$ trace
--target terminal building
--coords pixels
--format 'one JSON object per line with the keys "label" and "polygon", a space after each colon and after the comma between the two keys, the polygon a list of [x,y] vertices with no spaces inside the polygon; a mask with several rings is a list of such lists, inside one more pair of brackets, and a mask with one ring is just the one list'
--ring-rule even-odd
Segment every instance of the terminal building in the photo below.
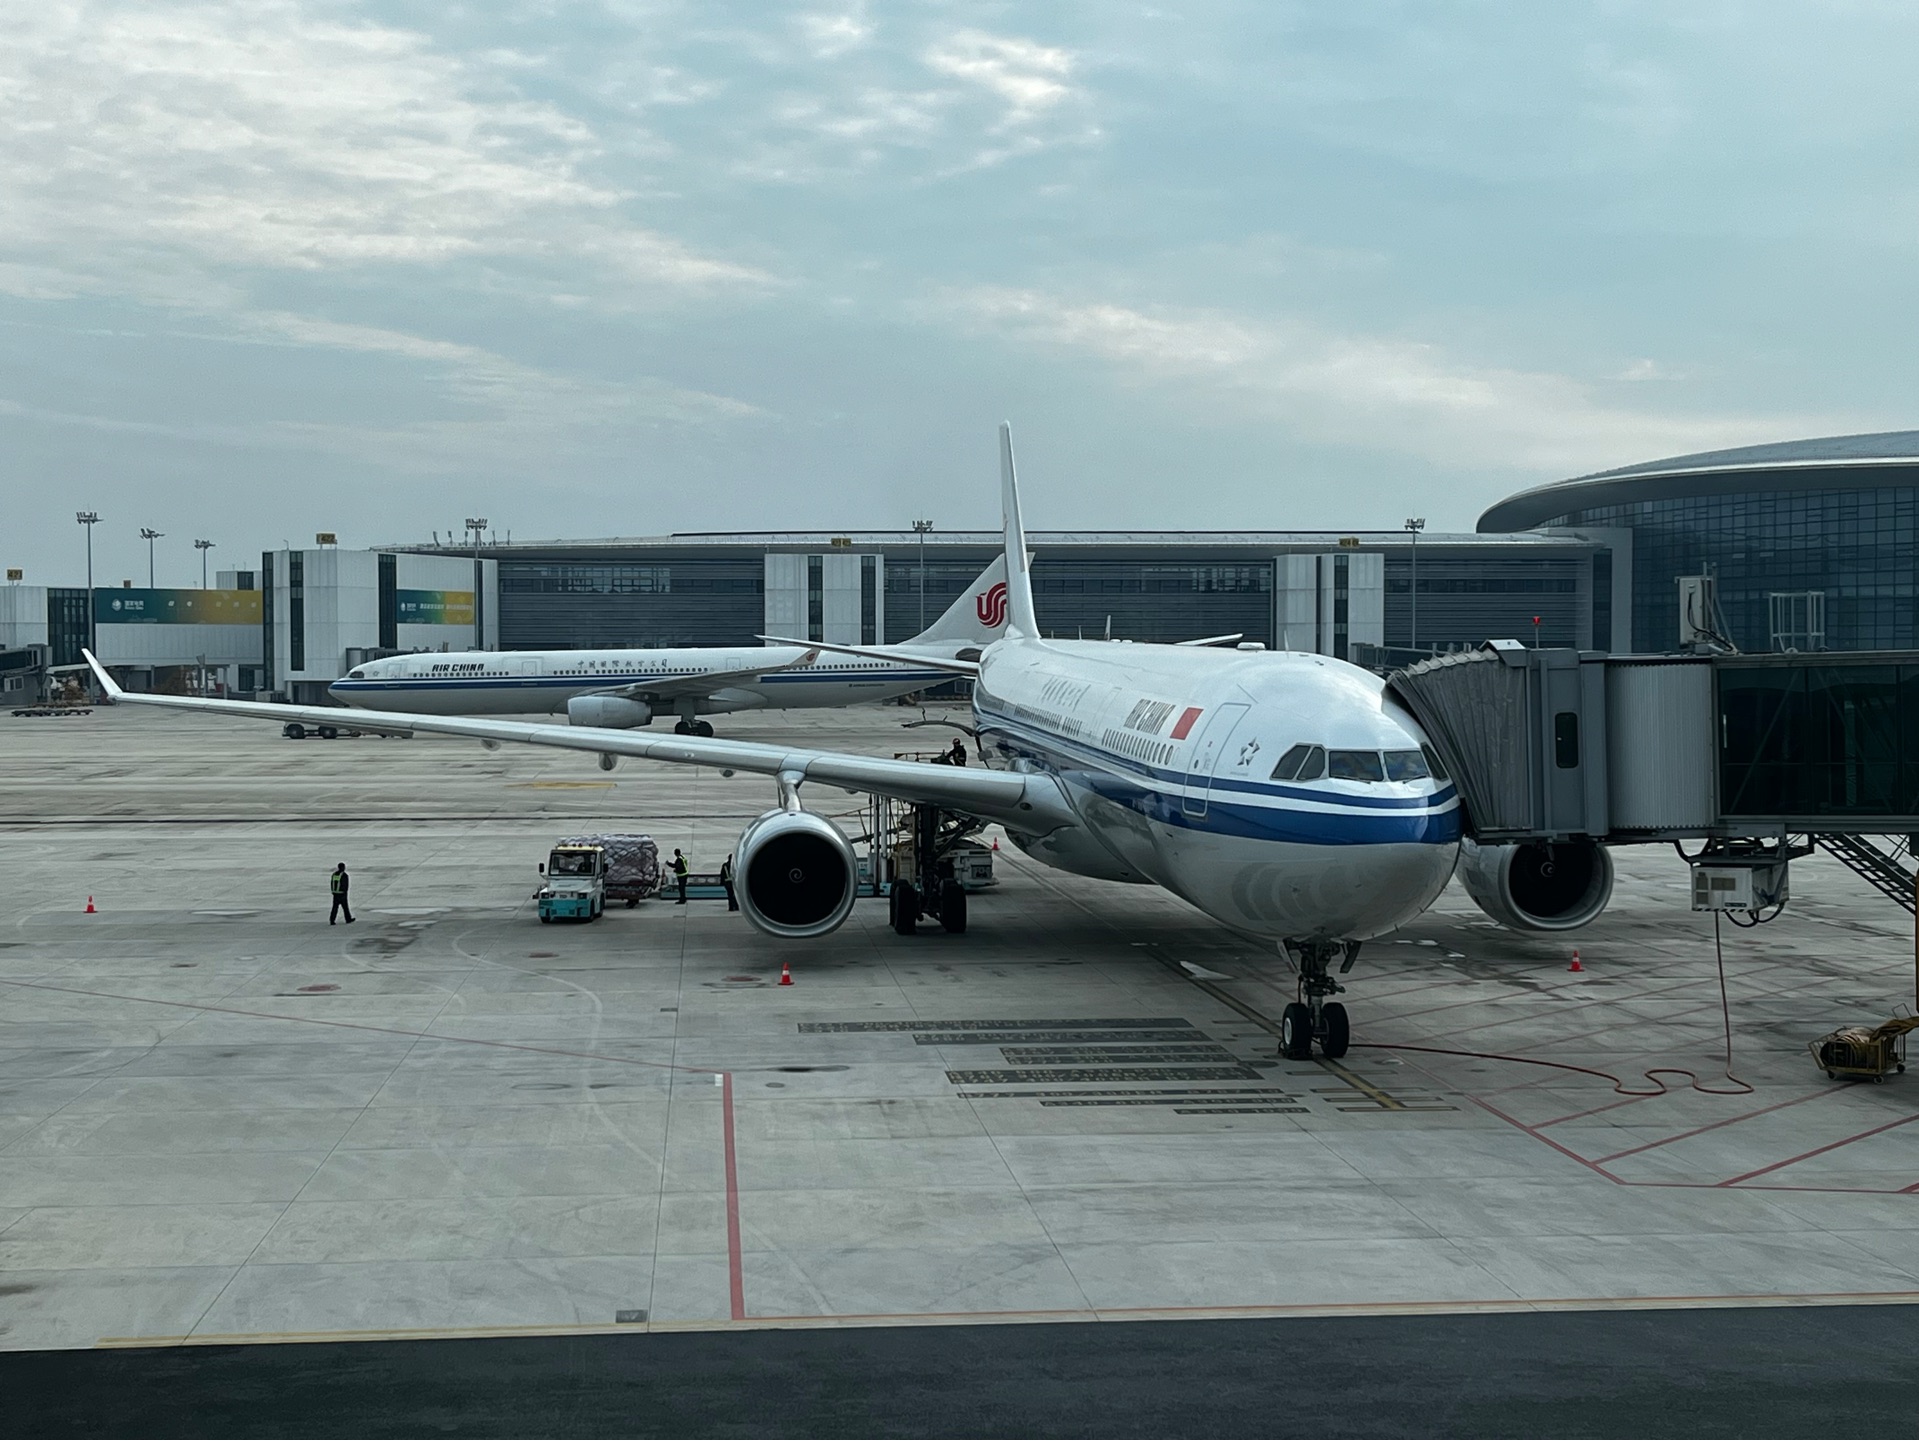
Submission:
{"label": "terminal building", "polygon": [[1588,531],[1595,526],[1630,536],[1633,580],[1613,649],[1660,653],[1679,644],[1676,582],[1683,577],[1712,573],[1728,639],[1744,652],[1908,649],[1919,645],[1919,432],[1905,431],[1808,440],[1704,453],[1617,469],[1524,491],[1486,510],[1477,526],[1482,533]]}
{"label": "terminal building", "polygon": [[[1533,488],[1488,508],[1474,533],[1239,531],[1087,531],[1031,533],[1039,620],[1051,634],[1167,642],[1224,635],[1386,667],[1503,638],[1534,647],[1660,654],[1680,645],[1678,583],[1685,577],[1714,576],[1721,630],[1743,653],[1919,649],[1919,431],[1770,444],[1652,462]],[[857,644],[903,642],[946,609],[997,555],[997,531],[746,532],[484,545],[480,556],[452,544],[268,551],[256,570],[223,572],[211,591],[114,589],[86,590],[10,585],[0,592],[0,697],[30,686],[35,672],[75,664],[90,632],[103,659],[136,684],[323,700],[327,684],[364,659],[397,651],[751,645],[763,634]]]}

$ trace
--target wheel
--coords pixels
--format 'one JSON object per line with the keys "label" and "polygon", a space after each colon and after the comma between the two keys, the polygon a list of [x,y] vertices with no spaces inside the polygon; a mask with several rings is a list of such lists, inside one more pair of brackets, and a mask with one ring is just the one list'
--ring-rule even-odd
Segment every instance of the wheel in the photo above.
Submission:
{"label": "wheel", "polygon": [[543,912],[539,914],[539,919],[542,924],[549,923],[553,920],[550,914]]}
{"label": "wheel", "polygon": [[297,723],[287,723],[282,732],[286,738],[297,740],[303,739],[306,733],[304,725]]}
{"label": "wheel", "polygon": [[703,721],[694,722],[694,734],[701,737],[708,738],[714,737],[715,731],[711,723]]}
{"label": "wheel", "polygon": [[1292,1003],[1283,1010],[1281,1021],[1281,1052],[1285,1058],[1298,1060],[1311,1059],[1311,1016],[1309,1008],[1301,1003]]}
{"label": "wheel", "polygon": [[1837,1079],[1837,1072],[1829,1068],[1826,1072],[1829,1079]]}
{"label": "wheel", "polygon": [[1321,1013],[1324,1029],[1320,1044],[1323,1056],[1328,1059],[1338,1059],[1347,1053],[1350,1043],[1350,1028],[1347,1013],[1344,1005],[1336,1002],[1324,1006]]}
{"label": "wheel", "polygon": [[626,908],[631,909],[636,908],[638,903],[637,898],[629,898],[626,902]]}
{"label": "wheel", "polygon": [[338,732],[333,726],[320,726],[317,731],[319,738],[330,740],[336,739]]}
{"label": "wheel", "polygon": [[675,733],[682,736],[694,734],[692,724],[684,718],[676,722]]}
{"label": "wheel", "polygon": [[910,881],[895,881],[892,891],[892,923],[896,934],[904,935],[915,935],[919,910],[919,900],[916,888]]}
{"label": "wheel", "polygon": [[967,915],[967,898],[963,888],[956,880],[948,879],[941,883],[939,894],[939,920],[944,930],[952,934],[962,934],[966,931]]}

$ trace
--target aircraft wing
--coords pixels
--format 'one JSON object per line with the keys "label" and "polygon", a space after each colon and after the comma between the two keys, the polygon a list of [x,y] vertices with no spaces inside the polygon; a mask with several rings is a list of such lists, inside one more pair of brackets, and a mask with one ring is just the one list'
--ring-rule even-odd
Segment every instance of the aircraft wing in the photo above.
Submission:
{"label": "aircraft wing", "polygon": [[[636,700],[669,702],[686,697],[704,698],[729,687],[748,683],[763,675],[810,664],[817,658],[820,648],[808,645],[803,651],[786,659],[745,668],[701,672],[693,675],[635,682],[591,693],[610,695]],[[768,652],[776,658],[780,652]]]}
{"label": "aircraft wing", "polygon": [[817,649],[892,662],[897,664],[943,670],[962,676],[977,677],[980,668],[978,661],[931,655],[896,647],[864,646],[822,642],[798,642],[775,637],[762,636],[757,638],[773,644],[807,644]]}
{"label": "aircraft wing", "polygon": [[89,652],[82,651],[102,687],[117,702],[232,715],[269,721],[453,735],[484,741],[523,743],[604,755],[627,756],[834,785],[850,791],[887,796],[907,803],[932,805],[1003,824],[1030,834],[1044,834],[1078,822],[1057,782],[1047,775],[949,766],[715,738],[646,736],[627,731],[475,718],[444,717],[125,692]]}

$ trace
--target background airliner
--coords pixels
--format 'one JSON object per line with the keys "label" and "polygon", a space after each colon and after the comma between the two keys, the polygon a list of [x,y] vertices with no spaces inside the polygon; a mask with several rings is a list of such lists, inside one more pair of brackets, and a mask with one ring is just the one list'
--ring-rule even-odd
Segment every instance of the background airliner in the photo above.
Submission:
{"label": "background airliner", "polygon": [[516,715],[564,712],[573,725],[613,728],[647,727],[658,716],[677,715],[676,733],[712,737],[713,726],[697,716],[763,708],[821,708],[895,698],[953,678],[928,662],[976,655],[1003,632],[1005,617],[1004,560],[997,558],[930,628],[908,641],[875,656],[836,654],[821,660],[821,648],[802,641],[774,647],[635,649],[527,652],[420,653],[390,657],[359,665],[328,689],[335,698],[356,708],[416,715]]}
{"label": "background airliner", "polygon": [[[772,777],[779,803],[746,826],[735,849],[741,907],[749,922],[772,936],[812,937],[836,930],[853,908],[858,871],[851,843],[829,819],[802,808],[799,787],[811,780],[999,823],[1025,852],[1051,866],[1104,880],[1160,884],[1235,931],[1276,943],[1298,972],[1299,999],[1282,1013],[1282,1049],[1292,1057],[1343,1055],[1351,1033],[1333,967],[1349,970],[1363,941],[1395,929],[1433,904],[1465,851],[1467,888],[1492,915],[1506,923],[1556,929],[1592,920],[1610,896],[1611,867],[1601,846],[1565,847],[1541,866],[1538,847],[1477,847],[1463,838],[1459,797],[1417,724],[1370,671],[1320,655],[1043,639],[1036,623],[1009,428],[1000,428],[1006,597],[1005,633],[975,660],[945,659],[937,668],[976,677],[976,732],[990,768],[955,767],[719,739],[672,738],[502,720],[396,717],[395,727],[723,768]],[[923,865],[917,876],[896,878],[890,903],[894,928],[908,934],[929,910],[951,929],[964,929],[964,893]],[[127,701],[318,724],[335,710],[197,698],[123,694],[89,654],[103,687]],[[897,658],[891,648],[840,647],[876,660]],[[1566,884],[1568,866],[1595,878],[1583,888]]]}

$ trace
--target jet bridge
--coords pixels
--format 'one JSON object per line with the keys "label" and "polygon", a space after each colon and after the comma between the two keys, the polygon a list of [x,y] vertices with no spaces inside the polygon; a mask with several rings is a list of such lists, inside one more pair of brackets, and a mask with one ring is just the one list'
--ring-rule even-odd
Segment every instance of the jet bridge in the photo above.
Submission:
{"label": "jet bridge", "polygon": [[1919,652],[1643,656],[1529,647],[1503,640],[1392,672],[1388,689],[1417,716],[1453,772],[1464,803],[1466,832],[1475,847],[1564,858],[1603,846],[1660,841],[1703,841],[1695,865],[1777,869],[1736,893],[1756,897],[1752,910],[1784,902],[1784,861],[1821,845],[1910,909],[1914,903],[1909,838],[1919,833]]}

